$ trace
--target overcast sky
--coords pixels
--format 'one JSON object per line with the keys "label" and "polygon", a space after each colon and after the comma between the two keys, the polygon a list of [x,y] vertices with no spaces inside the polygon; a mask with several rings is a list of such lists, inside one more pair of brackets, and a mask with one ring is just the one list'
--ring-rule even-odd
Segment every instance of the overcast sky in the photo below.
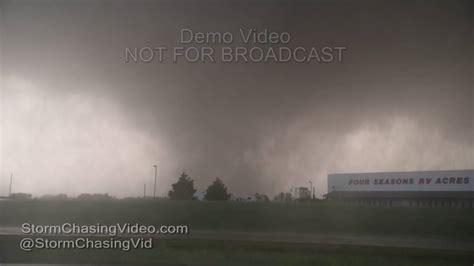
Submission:
{"label": "overcast sky", "polygon": [[[215,177],[220,177],[233,193],[266,193],[271,196],[294,186],[307,186],[312,179],[319,197],[327,191],[327,173],[453,169],[474,169],[473,46],[473,5],[465,1],[356,1],[198,1],[49,1],[1,1],[0,32],[1,113],[0,194],[7,195],[10,173],[14,174],[13,192],[24,192],[36,195],[64,193],[77,195],[83,192],[106,193],[122,197],[142,195],[143,184],[147,182],[150,196],[153,182],[153,163],[158,165],[158,195],[165,195],[183,169],[193,178],[198,189],[205,189]],[[194,63],[178,62],[125,63],[125,48],[165,46],[180,46],[180,31],[183,27],[202,32],[231,32],[238,36],[239,29],[257,29],[291,33],[291,47],[347,46],[343,61],[327,63]]]}

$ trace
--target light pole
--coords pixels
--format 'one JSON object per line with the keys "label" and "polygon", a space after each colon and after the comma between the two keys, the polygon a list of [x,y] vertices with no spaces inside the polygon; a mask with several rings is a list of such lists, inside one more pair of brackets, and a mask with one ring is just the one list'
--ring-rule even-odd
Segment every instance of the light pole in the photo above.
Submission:
{"label": "light pole", "polygon": [[157,165],[153,165],[153,166],[155,169],[154,184],[154,190],[153,197],[156,198],[156,190],[157,174]]}
{"label": "light pole", "polygon": [[9,197],[11,197],[12,186],[13,178],[13,174],[12,172],[10,180],[9,193]]}
{"label": "light pole", "polygon": [[309,181],[310,185],[310,198],[313,198],[313,188],[312,181]]}

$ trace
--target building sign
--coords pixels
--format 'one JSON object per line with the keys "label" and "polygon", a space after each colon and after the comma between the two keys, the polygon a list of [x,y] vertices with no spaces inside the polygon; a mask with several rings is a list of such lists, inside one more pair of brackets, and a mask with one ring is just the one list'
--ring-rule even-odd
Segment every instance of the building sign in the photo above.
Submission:
{"label": "building sign", "polygon": [[452,171],[431,171],[409,172],[391,172],[369,173],[333,174],[328,175],[328,191],[417,191],[474,191],[474,170],[454,170]]}

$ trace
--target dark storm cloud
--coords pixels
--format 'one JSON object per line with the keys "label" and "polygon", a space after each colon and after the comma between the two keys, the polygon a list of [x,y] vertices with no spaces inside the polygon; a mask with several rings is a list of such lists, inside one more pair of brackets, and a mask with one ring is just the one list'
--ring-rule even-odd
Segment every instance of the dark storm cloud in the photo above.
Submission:
{"label": "dark storm cloud", "polygon": [[[139,2],[114,1],[94,2],[20,2],[2,2],[3,121],[2,134],[2,190],[10,171],[19,174],[19,189],[38,194],[46,193],[94,191],[123,195],[136,195],[152,175],[151,165],[158,160],[160,167],[160,193],[164,193],[182,169],[186,169],[196,180],[198,187],[203,188],[216,176],[222,177],[232,191],[275,193],[295,185],[307,185],[309,178],[314,181],[320,194],[325,191],[325,180],[327,172],[474,168],[472,65],[472,9],[466,1],[413,3],[404,1],[351,3],[345,2],[239,2],[235,1]],[[241,27],[290,32],[292,39],[290,46],[348,46],[343,63],[319,64],[293,63],[272,64],[124,63],[124,48],[179,45],[180,31],[183,27],[197,31],[230,31],[236,34]]]}

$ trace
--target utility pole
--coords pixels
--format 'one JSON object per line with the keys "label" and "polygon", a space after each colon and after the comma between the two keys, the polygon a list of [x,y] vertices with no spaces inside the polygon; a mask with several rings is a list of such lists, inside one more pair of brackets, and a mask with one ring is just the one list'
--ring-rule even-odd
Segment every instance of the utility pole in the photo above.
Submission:
{"label": "utility pole", "polygon": [[146,182],[144,185],[143,197],[146,198]]}
{"label": "utility pole", "polygon": [[310,198],[313,198],[313,188],[312,181],[309,181],[310,185]]}
{"label": "utility pole", "polygon": [[155,171],[154,186],[154,190],[153,197],[156,198],[156,190],[157,174],[157,165],[154,165]]}
{"label": "utility pole", "polygon": [[13,174],[12,172],[10,180],[9,193],[9,198],[11,196],[12,186]]}

